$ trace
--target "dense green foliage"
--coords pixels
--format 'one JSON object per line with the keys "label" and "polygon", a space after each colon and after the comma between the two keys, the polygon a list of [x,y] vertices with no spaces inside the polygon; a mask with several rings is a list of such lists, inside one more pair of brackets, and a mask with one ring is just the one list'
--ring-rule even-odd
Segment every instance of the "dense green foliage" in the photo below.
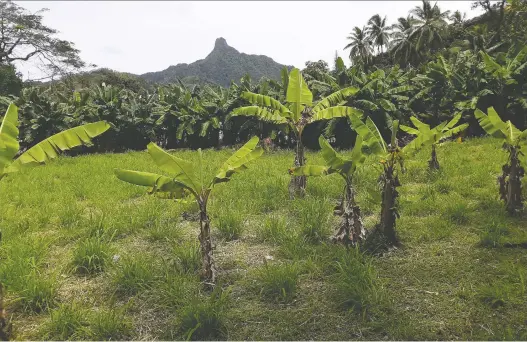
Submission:
{"label": "dense green foliage", "polygon": [[[460,124],[469,123],[466,135],[478,135],[483,133],[472,113],[477,108],[484,111],[492,105],[504,120],[509,120],[520,129],[527,129],[527,91],[524,85],[527,77],[526,18],[526,1],[512,0],[508,3],[488,4],[484,0],[477,3],[486,11],[482,16],[467,20],[459,13],[451,14],[426,1],[410,12],[407,18],[399,18],[396,24],[390,26],[386,18],[372,17],[364,29],[353,33],[360,36],[363,46],[353,50],[352,68],[346,68],[342,60],[337,57],[331,70],[324,61],[308,62],[302,73],[315,102],[337,91],[351,87],[359,88],[356,94],[339,98],[340,104],[360,109],[376,124],[386,138],[390,135],[391,120],[396,119],[408,127],[412,116],[433,127],[462,113]],[[177,80],[173,85],[145,84],[143,80],[132,75],[103,70],[92,73],[74,75],[50,84],[27,86],[18,94],[17,82],[8,81],[16,104],[20,107],[22,148],[29,147],[41,138],[79,124],[106,119],[114,128],[98,141],[94,147],[82,151],[107,151],[140,150],[151,140],[164,148],[188,147],[192,148],[228,146],[246,141],[251,136],[270,137],[276,146],[295,147],[295,140],[288,128],[249,117],[234,117],[229,115],[234,108],[249,105],[241,94],[247,91],[271,97],[283,103],[286,99],[287,70],[273,71],[275,80],[263,78],[254,83],[248,75],[233,80],[228,88],[207,84],[189,86]],[[322,133],[335,147],[352,147],[355,136],[344,117],[307,126],[301,140],[307,148],[318,149],[318,138]],[[209,58],[222,59],[233,51],[222,39]],[[0,106],[8,102],[3,96]],[[368,52],[356,52],[362,48]]]}

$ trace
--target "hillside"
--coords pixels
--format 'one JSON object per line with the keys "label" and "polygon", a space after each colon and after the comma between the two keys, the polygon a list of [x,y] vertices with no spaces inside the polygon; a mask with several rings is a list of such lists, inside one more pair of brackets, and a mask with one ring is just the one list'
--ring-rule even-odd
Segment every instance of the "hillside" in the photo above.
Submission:
{"label": "hillside", "polygon": [[263,76],[273,79],[279,79],[280,75],[280,70],[285,66],[276,62],[269,57],[262,55],[251,55],[243,53],[228,45],[225,39],[220,37],[216,40],[214,48],[210,54],[205,59],[199,60],[190,64],[182,63],[169,67],[163,71],[151,72],[140,75],[141,78],[153,83],[168,83],[173,82],[178,78],[187,83],[196,83],[200,81],[209,82],[224,86],[229,86],[232,80],[237,81],[247,73],[250,75],[253,80],[258,80]]}

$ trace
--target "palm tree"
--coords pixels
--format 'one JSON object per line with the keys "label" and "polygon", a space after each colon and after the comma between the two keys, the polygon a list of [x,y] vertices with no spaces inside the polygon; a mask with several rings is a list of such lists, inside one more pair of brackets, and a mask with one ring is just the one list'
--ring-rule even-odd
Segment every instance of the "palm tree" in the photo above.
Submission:
{"label": "palm tree", "polygon": [[391,28],[393,31],[390,44],[390,52],[393,55],[396,62],[402,65],[415,64],[419,59],[419,53],[416,48],[416,44],[412,41],[415,19],[410,14],[406,18],[402,17],[398,18],[396,24],[393,24]]}
{"label": "palm tree", "polygon": [[351,42],[343,48],[346,49],[350,48],[350,52],[349,57],[352,62],[358,64],[368,64],[372,57],[372,45],[370,40],[366,33],[366,28],[361,29],[358,27],[354,27],[353,32],[347,37]]}
{"label": "palm tree", "polygon": [[432,7],[430,1],[424,0],[423,1],[422,7],[417,6],[409,12],[415,16],[414,22],[413,39],[417,39],[416,46],[419,52],[420,52],[430,49],[437,49],[443,46],[443,40],[446,32],[447,24],[448,26],[446,19],[449,19],[450,11],[441,12],[440,8],[438,7],[436,2]]}
{"label": "palm tree", "polygon": [[388,46],[390,37],[391,35],[389,31],[391,28],[390,26],[386,26],[386,15],[383,19],[377,14],[376,14],[370,18],[368,22],[368,26],[366,32],[368,36],[371,41],[378,49],[382,54],[383,50],[383,46]]}

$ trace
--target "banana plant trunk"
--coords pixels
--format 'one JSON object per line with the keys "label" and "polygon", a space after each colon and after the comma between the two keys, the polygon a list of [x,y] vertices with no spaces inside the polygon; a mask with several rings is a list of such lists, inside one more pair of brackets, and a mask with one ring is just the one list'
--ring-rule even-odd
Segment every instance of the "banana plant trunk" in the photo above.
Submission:
{"label": "banana plant trunk", "polygon": [[521,179],[524,174],[524,168],[520,165],[519,156],[520,152],[518,148],[519,147],[511,146],[509,148],[510,157],[509,164],[505,164],[502,169],[503,173],[498,179],[500,186],[500,197],[505,203],[507,212],[512,215],[522,210],[523,206],[522,199]]}
{"label": "banana plant trunk", "polygon": [[200,232],[199,236],[200,246],[202,258],[202,278],[206,281],[213,284],[215,281],[216,275],[216,271],[214,263],[212,246],[210,232],[210,221],[208,215],[207,216],[206,200],[199,200],[200,214]]}
{"label": "banana plant trunk", "polygon": [[398,196],[397,187],[401,185],[398,178],[395,174],[394,165],[384,165],[384,172],[381,177],[382,191],[382,196],[381,215],[379,228],[381,233],[387,238],[389,243],[393,245],[397,245],[397,238],[395,229],[396,225],[396,220],[399,216],[396,205],[396,200]]}
{"label": "banana plant trunk", "polygon": [[[296,197],[303,197],[305,193],[305,190],[307,182],[307,176],[292,176],[290,181],[289,188],[290,198],[292,199]],[[293,167],[299,167],[304,165],[305,163],[304,151],[304,147],[301,140],[301,135],[297,139],[296,143],[295,158],[294,162]]]}
{"label": "banana plant trunk", "polygon": [[436,146],[434,143],[432,146],[431,158],[428,162],[429,168],[431,170],[439,170],[440,168],[440,166],[437,157],[436,150]]}
{"label": "banana plant trunk", "polygon": [[9,339],[8,328],[6,318],[6,313],[4,308],[3,297],[3,287],[1,283],[0,284],[0,340],[4,341],[8,341]]}
{"label": "banana plant trunk", "polygon": [[337,243],[341,243],[347,246],[358,244],[365,239],[366,233],[361,217],[360,207],[355,203],[355,193],[350,180],[347,182],[344,189],[344,193],[340,205],[336,207],[334,213],[340,216],[340,223],[335,234],[332,238],[333,242]]}

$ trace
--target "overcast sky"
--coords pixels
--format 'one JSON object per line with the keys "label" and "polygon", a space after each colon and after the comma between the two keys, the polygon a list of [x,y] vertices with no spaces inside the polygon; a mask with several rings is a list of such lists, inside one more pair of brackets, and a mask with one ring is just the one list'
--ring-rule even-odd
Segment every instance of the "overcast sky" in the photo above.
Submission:
{"label": "overcast sky", "polygon": [[[229,45],[241,52],[266,55],[283,64],[302,68],[306,61],[326,60],[330,65],[336,52],[343,57],[348,57],[348,50],[342,50],[347,43],[346,38],[355,26],[362,27],[373,14],[388,15],[388,23],[393,23],[399,16],[406,16],[409,10],[422,3],[418,1],[319,1],[227,2],[114,1],[14,1],[21,6],[33,12],[44,7],[50,10],[44,14],[44,24],[60,31],[59,37],[74,42],[86,62],[116,70],[138,74],[165,69],[169,66],[205,58],[212,49],[216,38],[224,37]],[[470,9],[472,1],[438,1],[440,9],[466,12],[468,19],[482,12]],[[25,78],[39,78],[40,72],[27,63],[17,65]]]}

